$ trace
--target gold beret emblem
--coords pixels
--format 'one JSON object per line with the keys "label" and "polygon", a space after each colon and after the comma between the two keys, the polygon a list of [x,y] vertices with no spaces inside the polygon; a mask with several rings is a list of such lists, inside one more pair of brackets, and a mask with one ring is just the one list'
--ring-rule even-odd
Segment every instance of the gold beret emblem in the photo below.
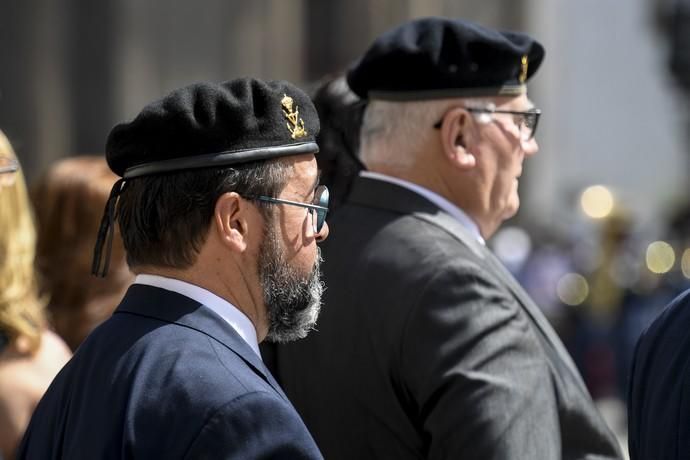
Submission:
{"label": "gold beret emblem", "polygon": [[308,136],[304,126],[304,121],[299,116],[299,108],[295,105],[293,110],[294,100],[285,94],[284,95],[281,101],[284,116],[288,119],[287,127],[291,135],[292,139],[297,139]]}
{"label": "gold beret emblem", "polygon": [[523,55],[521,59],[521,72],[519,76],[519,81],[520,83],[524,83],[527,77],[528,69],[528,59],[527,55]]}

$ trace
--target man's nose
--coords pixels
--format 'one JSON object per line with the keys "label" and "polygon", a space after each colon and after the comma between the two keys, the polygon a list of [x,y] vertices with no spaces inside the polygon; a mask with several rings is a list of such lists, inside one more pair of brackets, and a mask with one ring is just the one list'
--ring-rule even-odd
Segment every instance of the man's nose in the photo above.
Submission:
{"label": "man's nose", "polygon": [[316,239],[317,243],[323,241],[328,237],[329,233],[329,227],[328,225],[325,221],[324,224],[320,231],[316,235]]}
{"label": "man's nose", "polygon": [[522,147],[524,152],[526,156],[530,156],[536,154],[539,150],[539,146],[537,142],[535,137],[533,137],[528,140],[522,142]]}

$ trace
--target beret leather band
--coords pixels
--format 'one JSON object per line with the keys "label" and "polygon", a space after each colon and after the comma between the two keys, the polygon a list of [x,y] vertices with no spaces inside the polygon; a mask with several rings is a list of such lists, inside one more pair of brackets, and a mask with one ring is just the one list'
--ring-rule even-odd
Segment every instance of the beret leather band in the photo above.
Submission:
{"label": "beret leather band", "polygon": [[518,96],[526,93],[526,85],[508,85],[500,87],[464,88],[450,88],[430,90],[406,91],[388,91],[372,90],[367,93],[370,99],[389,101],[406,101],[457,98],[492,97],[501,96]]}
{"label": "beret leather band", "polygon": [[318,145],[314,142],[303,143],[253,149],[237,150],[200,155],[153,162],[136,165],[126,169],[122,178],[130,179],[147,175],[200,168],[215,167],[222,167],[254,161],[265,160],[292,155],[298,155],[319,152]]}

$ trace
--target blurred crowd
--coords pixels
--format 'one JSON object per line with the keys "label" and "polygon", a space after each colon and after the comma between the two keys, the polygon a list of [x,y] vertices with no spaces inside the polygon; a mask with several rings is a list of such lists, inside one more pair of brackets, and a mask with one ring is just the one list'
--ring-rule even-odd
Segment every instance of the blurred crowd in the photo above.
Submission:
{"label": "blurred crowd", "polygon": [[[602,401],[612,400],[623,405],[627,394],[634,349],[640,335],[671,300],[690,287],[690,205],[686,203],[675,206],[664,221],[647,224],[636,221],[624,204],[610,196],[608,206],[599,214],[589,212],[585,189],[577,209],[569,210],[580,217],[580,222],[567,232],[558,232],[554,227],[518,222],[501,229],[489,243],[497,254],[544,311],[561,337],[578,367],[593,398]],[[617,430],[625,431],[625,416],[611,422]],[[597,186],[607,194],[612,193],[602,186]]]}

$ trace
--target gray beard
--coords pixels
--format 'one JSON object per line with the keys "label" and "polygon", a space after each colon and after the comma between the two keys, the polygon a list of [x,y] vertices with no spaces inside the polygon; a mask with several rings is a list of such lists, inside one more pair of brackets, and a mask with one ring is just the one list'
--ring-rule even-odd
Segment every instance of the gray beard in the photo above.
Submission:
{"label": "gray beard", "polygon": [[278,238],[274,226],[270,226],[261,245],[259,252],[258,270],[263,289],[265,305],[267,309],[269,325],[266,339],[273,342],[282,343],[294,341],[305,337],[314,328],[320,311],[321,301],[324,286],[320,278],[321,251],[317,246],[317,257],[311,272],[305,274],[288,263],[285,257],[285,252]]}

